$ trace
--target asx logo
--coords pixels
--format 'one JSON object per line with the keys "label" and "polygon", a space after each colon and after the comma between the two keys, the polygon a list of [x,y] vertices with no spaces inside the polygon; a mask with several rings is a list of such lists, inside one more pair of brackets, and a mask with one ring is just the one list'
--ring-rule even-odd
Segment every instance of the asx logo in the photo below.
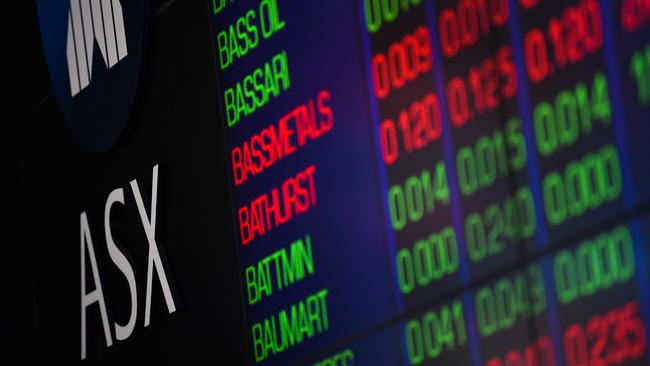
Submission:
{"label": "asx logo", "polygon": [[70,84],[71,96],[77,95],[80,90],[88,86],[92,77],[93,56],[94,46],[98,44],[105,65],[110,68],[128,55],[127,42],[124,21],[123,10],[119,0],[71,0],[68,15],[68,23],[66,52]]}
{"label": "asx logo", "polygon": [[126,129],[137,93],[146,46],[146,38],[150,13],[147,0],[37,0],[37,5],[42,42],[55,95],[72,135],[88,150],[94,152],[105,152],[114,147]]}

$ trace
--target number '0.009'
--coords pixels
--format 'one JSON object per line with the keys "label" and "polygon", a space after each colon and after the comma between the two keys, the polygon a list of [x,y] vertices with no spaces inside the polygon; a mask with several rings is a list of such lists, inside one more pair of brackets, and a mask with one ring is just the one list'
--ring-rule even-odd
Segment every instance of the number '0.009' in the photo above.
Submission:
{"label": "number '0.009'", "polygon": [[396,90],[402,88],[406,83],[414,80],[419,76],[429,71],[432,66],[432,52],[429,31],[425,26],[420,26],[411,34],[406,35],[401,41],[391,44],[386,53],[378,53],[373,57],[371,65],[372,77],[375,95],[379,100],[387,97],[392,90]]}

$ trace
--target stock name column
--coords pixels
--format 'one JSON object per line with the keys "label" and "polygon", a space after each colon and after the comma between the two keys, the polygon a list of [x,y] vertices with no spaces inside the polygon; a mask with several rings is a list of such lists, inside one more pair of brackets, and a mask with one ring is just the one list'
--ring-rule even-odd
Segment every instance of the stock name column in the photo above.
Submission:
{"label": "stock name column", "polygon": [[[367,114],[362,107],[365,84],[360,74],[357,41],[336,33],[354,30],[354,8],[341,12],[335,4],[265,0],[255,2],[211,0],[214,49],[226,139],[226,146],[243,287],[243,298],[251,357],[257,363],[286,365],[394,315],[392,291],[385,276],[387,261],[381,232],[376,229],[381,219],[374,177],[372,146],[366,131]],[[351,60],[332,68],[341,53]],[[324,27],[323,14],[340,28]]]}
{"label": "stock name column", "polygon": [[558,2],[534,0],[514,0],[520,26],[523,82],[527,83],[530,114],[524,117],[532,132],[535,148],[531,150],[539,164],[539,194],[542,198],[549,243],[565,239],[593,226],[624,208],[623,196],[624,178],[618,144],[623,139],[614,122],[609,82],[605,63],[603,17],[611,14],[604,14],[597,0]]}

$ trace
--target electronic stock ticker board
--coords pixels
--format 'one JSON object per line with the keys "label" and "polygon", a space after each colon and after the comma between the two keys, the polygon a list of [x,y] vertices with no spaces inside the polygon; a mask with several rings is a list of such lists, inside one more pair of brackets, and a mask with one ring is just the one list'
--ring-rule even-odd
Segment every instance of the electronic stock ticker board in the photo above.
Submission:
{"label": "electronic stock ticker board", "polygon": [[364,365],[579,366],[648,365],[650,226],[650,3],[646,0],[476,0],[234,1],[209,1],[216,72],[240,268],[247,348],[255,364]]}

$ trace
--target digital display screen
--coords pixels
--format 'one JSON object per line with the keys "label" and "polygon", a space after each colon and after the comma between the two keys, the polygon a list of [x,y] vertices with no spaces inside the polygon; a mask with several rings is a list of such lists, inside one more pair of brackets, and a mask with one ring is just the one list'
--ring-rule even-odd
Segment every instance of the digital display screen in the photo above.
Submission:
{"label": "digital display screen", "polygon": [[468,0],[242,1],[210,0],[209,6],[219,106],[225,138],[224,143],[241,282],[248,356],[253,364],[358,365],[585,366],[650,365],[647,342],[650,325],[650,287],[647,269],[650,258],[650,112],[650,0]]}

